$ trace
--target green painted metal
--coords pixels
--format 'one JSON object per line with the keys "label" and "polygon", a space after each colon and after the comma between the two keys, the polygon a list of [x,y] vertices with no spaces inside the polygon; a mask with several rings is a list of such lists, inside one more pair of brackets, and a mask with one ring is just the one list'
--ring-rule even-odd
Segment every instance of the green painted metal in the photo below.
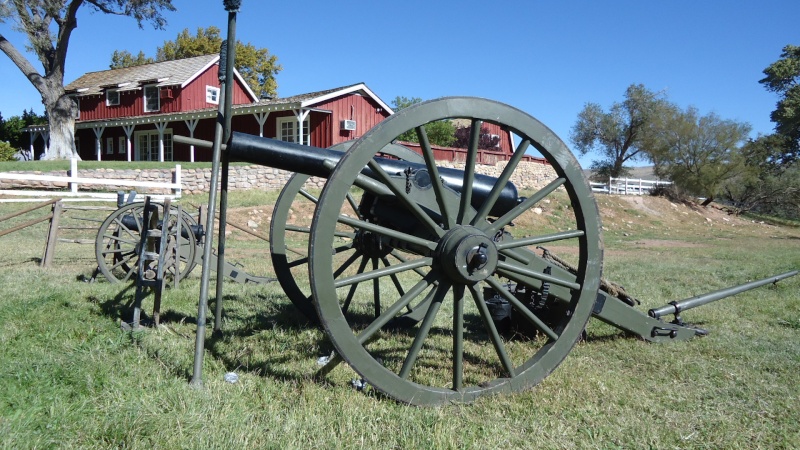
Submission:
{"label": "green painted metal", "polygon": [[[307,261],[310,227],[308,223],[296,223],[305,219],[292,214],[298,211],[314,210],[318,201],[313,190],[306,185],[311,176],[303,174],[294,174],[283,188],[273,210],[270,228],[270,251],[273,267],[278,281],[287,296],[303,315],[312,322],[318,323],[318,316],[312,302],[310,287],[307,277]],[[349,266],[354,264],[358,267],[369,262],[374,265],[379,262],[387,268],[391,263],[388,255],[369,255],[356,251],[351,259],[344,260],[336,271],[345,271]],[[401,160],[422,163],[422,157],[408,148],[397,145],[388,145],[379,153],[392,156]],[[353,242],[345,242],[333,249],[337,253],[353,251]],[[355,141],[348,141],[331,147],[330,150],[347,151]],[[354,198],[350,195],[347,200],[354,212],[358,207]],[[339,237],[354,237],[355,233],[339,234]],[[400,283],[395,278],[392,283]],[[418,322],[421,318],[412,319]]]}
{"label": "green painted metal", "polygon": [[[95,240],[95,253],[99,271],[112,283],[132,281],[136,279],[136,264],[139,257],[141,233],[143,228],[144,202],[135,202],[123,206],[110,214],[101,225]],[[181,232],[179,242],[180,278],[183,278],[191,272],[196,265],[199,257],[195,236],[190,232]],[[190,230],[197,225],[194,219],[184,212],[180,213],[180,224],[177,219],[179,213],[177,206],[173,205],[169,207],[168,227],[170,240],[176,237],[178,225],[183,230]],[[153,204],[161,209],[162,205],[154,202]],[[166,264],[172,268],[171,260]]]}
{"label": "green painted metal", "polygon": [[[597,208],[579,165],[562,141],[536,119],[510,106],[489,100],[459,97],[429,101],[401,111],[377,125],[356,142],[336,166],[320,196],[312,224],[309,260],[311,287],[319,317],[341,357],[375,388],[405,403],[424,405],[469,401],[485,394],[520,390],[535,385],[558,366],[581,335],[597,298],[602,264],[602,243]],[[376,152],[407,130],[421,130],[426,123],[449,118],[467,118],[474,128],[483,123],[497,123],[511,130],[523,141],[516,153],[520,157],[530,142],[552,164],[561,179],[575,213],[574,238],[579,249],[578,275],[558,274],[554,279],[535,269],[545,263],[523,242],[516,246],[515,240],[529,237],[513,236],[513,227],[503,228],[502,250],[494,243],[502,225],[493,226],[487,213],[492,206],[482,207],[480,216],[457,192],[440,185],[437,177],[431,177],[432,189],[418,189],[405,181],[402,175],[384,173],[371,161]],[[338,246],[336,231],[360,232],[357,221],[343,220],[342,211],[354,194],[353,184],[367,164],[373,171],[373,177],[391,190],[397,199],[393,204],[411,225],[393,224],[382,216],[362,218],[372,232],[410,263],[421,261],[424,279],[415,274],[405,281],[406,272],[391,274],[410,286],[401,293],[394,291],[388,271],[361,269],[358,275],[377,284],[385,307],[377,318],[357,313],[351,304],[346,312],[341,299],[349,297],[347,284],[336,278],[339,262],[330,250]],[[553,326],[545,325],[518,303],[518,308],[531,325],[551,337],[532,340],[512,348],[501,338],[482,299],[484,287],[492,286],[510,299],[514,298],[500,278],[539,288],[544,277],[565,286],[558,292],[569,313]],[[387,356],[385,346],[395,345],[389,333],[395,313],[416,301],[430,304],[421,323],[413,332],[400,356]],[[493,350],[479,362],[495,368],[491,374],[475,373],[475,363],[465,364],[465,355],[475,358],[474,349],[485,347],[487,338]],[[427,352],[442,343],[442,323],[448,324],[449,350],[435,358],[441,367],[430,371]],[[502,221],[511,222],[535,203],[530,201],[506,214]],[[464,175],[466,197],[474,172],[471,167]],[[431,150],[422,148],[427,167],[434,165]],[[476,145],[469,145],[468,161],[475,161]],[[473,312],[466,316],[463,307],[474,304]],[[452,315],[452,320],[441,322],[439,315]],[[509,176],[516,168],[519,158],[510,165]],[[418,245],[420,239],[435,245]],[[535,197],[546,197],[554,188]]]}

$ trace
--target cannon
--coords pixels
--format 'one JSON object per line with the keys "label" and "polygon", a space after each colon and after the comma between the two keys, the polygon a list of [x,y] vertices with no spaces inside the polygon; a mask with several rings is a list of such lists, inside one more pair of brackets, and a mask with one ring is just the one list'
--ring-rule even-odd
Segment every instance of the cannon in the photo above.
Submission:
{"label": "cannon", "polygon": [[[278,280],[291,301],[307,316],[319,322],[335,347],[335,355],[321,371],[326,372],[343,360],[376,389],[402,402],[423,405],[471,401],[483,395],[531,388],[556,369],[583,334],[590,316],[652,342],[687,340],[707,332],[682,321],[681,311],[798,274],[794,271],[643,312],[636,309],[634,301],[602,281],[603,244],[597,207],[580,165],[562,141],[537,119],[508,105],[480,98],[451,97],[421,103],[403,110],[380,123],[342,152],[303,146],[234,132],[224,147],[228,158],[297,172],[282,191],[272,216],[270,253]],[[463,170],[438,168],[424,125],[459,118],[470,124],[471,134]],[[480,127],[489,122],[513,133],[516,148],[501,173],[493,178],[475,173]],[[528,150],[537,151],[554,169],[558,177],[543,187],[522,197],[513,182]],[[529,227],[532,208],[554,196],[567,199],[570,225]],[[310,202],[314,210],[311,224],[293,224],[288,211],[299,201]],[[398,144],[397,137],[410,130],[419,136],[420,154]],[[570,261],[549,257],[539,247],[556,243],[568,253]],[[303,186],[311,175],[327,179],[319,195]],[[287,250],[300,241],[308,253],[299,256]],[[176,136],[174,141],[204,145],[199,141]]]}

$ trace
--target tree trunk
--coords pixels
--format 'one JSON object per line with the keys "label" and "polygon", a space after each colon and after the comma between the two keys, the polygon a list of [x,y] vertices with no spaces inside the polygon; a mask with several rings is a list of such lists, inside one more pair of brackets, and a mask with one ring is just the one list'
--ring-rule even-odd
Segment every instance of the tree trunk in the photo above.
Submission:
{"label": "tree trunk", "polygon": [[73,156],[80,159],[75,147],[74,133],[75,129],[75,122],[79,115],[77,103],[66,94],[61,83],[51,83],[47,82],[47,92],[43,92],[43,100],[48,117],[50,142],[48,152],[42,159],[52,160],[59,159],[69,159]]}
{"label": "tree trunk", "polygon": [[708,196],[701,204],[702,207],[706,207],[707,206],[712,202],[714,201],[714,197],[712,196]]}

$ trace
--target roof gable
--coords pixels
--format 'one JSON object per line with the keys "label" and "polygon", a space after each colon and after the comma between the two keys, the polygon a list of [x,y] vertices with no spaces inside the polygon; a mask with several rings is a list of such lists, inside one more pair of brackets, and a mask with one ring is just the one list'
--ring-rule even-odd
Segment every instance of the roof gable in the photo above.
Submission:
{"label": "roof gable", "polygon": [[262,100],[258,103],[264,105],[270,104],[274,105],[283,104],[297,104],[300,108],[310,107],[328,100],[351,93],[359,93],[367,96],[371,98],[390,114],[393,114],[393,110],[375,94],[362,82],[357,84],[320,91],[296,95],[288,97]]}

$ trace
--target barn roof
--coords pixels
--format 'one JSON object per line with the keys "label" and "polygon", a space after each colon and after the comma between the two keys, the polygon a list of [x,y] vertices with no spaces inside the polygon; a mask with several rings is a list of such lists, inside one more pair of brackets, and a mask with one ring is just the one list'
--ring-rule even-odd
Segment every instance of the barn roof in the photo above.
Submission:
{"label": "barn roof", "polygon": [[[159,62],[123,68],[86,73],[64,87],[67,92],[81,96],[102,94],[106,89],[132,90],[140,88],[145,85],[168,86],[177,86],[184,87],[220,60],[218,54],[212,54],[175,60]],[[256,99],[255,95],[237,72],[235,75],[247,90],[252,99]]]}

